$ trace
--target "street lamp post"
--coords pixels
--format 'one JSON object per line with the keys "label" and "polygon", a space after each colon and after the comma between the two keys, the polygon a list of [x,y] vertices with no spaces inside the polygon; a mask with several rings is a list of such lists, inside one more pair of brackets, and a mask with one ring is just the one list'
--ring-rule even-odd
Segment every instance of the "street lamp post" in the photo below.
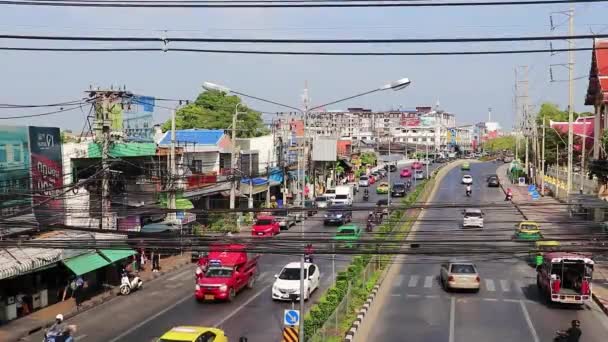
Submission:
{"label": "street lamp post", "polygon": [[[203,88],[207,90],[214,90],[234,94],[283,107],[295,110],[303,114],[305,120],[308,113],[314,110],[341,102],[377,92],[387,90],[392,90],[396,91],[404,89],[412,83],[408,78],[402,78],[378,88],[351,96],[316,106],[312,108],[308,108],[308,104],[305,105],[305,109],[304,111],[296,107],[291,106],[239,92],[224,86],[208,82],[203,82]],[[304,253],[301,254],[300,271],[300,314],[303,318],[304,310],[304,299],[305,295],[304,290]],[[304,320],[300,318],[299,333],[299,341],[304,341]],[[304,127],[304,147],[306,143],[306,127]],[[304,232],[302,228],[302,243],[304,243]],[[304,186],[302,189],[302,200],[304,199]],[[303,185],[305,181],[305,175],[303,175],[304,180],[302,183]],[[304,120],[304,126],[306,126],[306,122]]]}

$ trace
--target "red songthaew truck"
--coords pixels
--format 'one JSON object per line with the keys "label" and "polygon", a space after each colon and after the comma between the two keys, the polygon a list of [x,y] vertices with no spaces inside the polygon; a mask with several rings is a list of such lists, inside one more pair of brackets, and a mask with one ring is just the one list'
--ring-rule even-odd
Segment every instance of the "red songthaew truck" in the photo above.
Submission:
{"label": "red songthaew truck", "polygon": [[211,245],[208,255],[204,256],[199,259],[199,267],[196,273],[195,298],[200,301],[209,300],[233,300],[237,293],[246,287],[253,288],[258,273],[257,264],[260,255],[251,255],[245,251],[245,245],[237,244],[229,244],[219,245]]}
{"label": "red songthaew truck", "polygon": [[581,305],[587,303],[592,300],[592,288],[591,283],[594,264],[593,260],[584,255],[574,253],[556,252],[553,252],[543,255],[543,263],[537,267],[537,285],[541,293],[545,298],[548,303],[554,302],[556,303],[577,304]]}

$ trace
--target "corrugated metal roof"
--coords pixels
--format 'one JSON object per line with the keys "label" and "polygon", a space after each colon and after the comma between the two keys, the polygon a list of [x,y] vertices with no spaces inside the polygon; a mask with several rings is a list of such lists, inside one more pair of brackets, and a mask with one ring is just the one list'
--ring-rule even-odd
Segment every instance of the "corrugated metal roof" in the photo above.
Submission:
{"label": "corrugated metal roof", "polygon": [[7,248],[0,250],[0,279],[4,279],[16,276],[40,268],[53,264],[61,260],[62,256],[62,251],[57,249],[27,248]]}
{"label": "corrugated metal roof", "polygon": [[[185,130],[176,130],[176,141],[179,146],[181,146],[187,143],[191,144],[204,145],[217,145],[224,134],[223,130],[192,129],[191,129]],[[164,146],[170,145],[171,141],[171,132],[167,131],[159,143],[159,145]]]}

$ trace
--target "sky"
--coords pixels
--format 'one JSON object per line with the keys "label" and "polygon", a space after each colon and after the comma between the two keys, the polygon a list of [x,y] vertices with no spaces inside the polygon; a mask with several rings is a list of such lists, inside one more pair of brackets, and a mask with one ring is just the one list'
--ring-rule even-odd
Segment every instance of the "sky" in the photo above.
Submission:
{"label": "sky", "polygon": [[[342,109],[360,107],[383,110],[440,104],[441,108],[455,114],[458,125],[487,120],[488,108],[492,108],[493,118],[506,128],[512,128],[514,120],[515,67],[529,65],[530,104],[537,107],[546,100],[566,107],[568,99],[568,82],[550,82],[549,68],[553,63],[553,78],[563,80],[568,78],[567,68],[556,64],[567,63],[567,53],[486,56],[304,56],[211,54],[168,52],[68,53],[1,51],[0,56],[0,103],[19,104],[44,104],[80,99],[89,87],[125,86],[134,93],[165,98],[195,99],[205,81],[221,84],[237,91],[301,108],[304,85],[308,85],[312,105],[321,104],[376,88],[402,77],[411,78],[411,86],[398,92],[386,91],[331,106],[326,109]],[[215,9],[54,8],[0,5],[0,33],[8,34],[123,36],[245,38],[424,38],[493,37],[568,34],[567,16],[557,13],[568,9],[563,5],[496,7],[428,8]],[[547,42],[509,43],[410,44],[324,45],[202,44],[197,45],[169,43],[169,47],[187,47],[229,49],[344,51],[433,51],[550,48]],[[575,5],[575,34],[608,33],[606,18],[608,2]],[[50,116],[22,119],[0,120],[0,124],[55,126],[81,132],[86,112],[77,110]],[[583,104],[592,52],[576,52],[574,77],[583,77],[575,82],[575,111],[592,110]],[[0,46],[117,47],[118,43],[62,43],[0,40]],[[45,111],[39,109],[17,110],[0,109],[0,117],[33,114]],[[245,100],[250,107],[269,112],[282,111],[286,109],[251,100]],[[169,110],[159,109],[154,120],[161,123],[169,117]],[[119,46],[160,47],[160,42],[149,44],[124,44]],[[554,24],[564,23],[551,32],[549,16],[553,13]],[[592,42],[580,40],[575,45],[590,48]],[[553,42],[553,48],[566,47],[567,41]]]}

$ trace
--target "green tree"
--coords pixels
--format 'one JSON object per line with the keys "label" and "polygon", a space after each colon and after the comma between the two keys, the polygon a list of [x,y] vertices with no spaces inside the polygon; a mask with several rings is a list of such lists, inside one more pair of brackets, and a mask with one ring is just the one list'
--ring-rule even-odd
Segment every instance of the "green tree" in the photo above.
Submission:
{"label": "green tree", "polygon": [[[547,102],[542,104],[540,109],[536,116],[536,121],[538,128],[538,133],[539,139],[538,146],[542,147],[542,125],[546,126],[545,131],[545,158],[546,164],[551,165],[556,163],[556,148],[559,143],[560,157],[560,163],[563,164],[567,155],[567,145],[563,142],[567,142],[568,137],[567,133],[560,133],[550,127],[551,121],[558,122],[567,122],[569,114],[567,110],[562,110],[555,104]],[[580,116],[588,116],[593,114],[587,112],[583,113],[575,113],[573,115],[573,120],[576,120]],[[573,155],[575,160],[580,157],[580,152],[574,151]],[[578,139],[575,135],[575,144],[577,143]]]}
{"label": "green tree", "polygon": [[514,153],[516,145],[516,141],[514,136],[503,136],[487,140],[483,145],[484,150],[491,152],[500,152],[504,150]]}
{"label": "green tree", "polygon": [[[226,129],[231,126],[234,113],[237,104],[242,103],[238,96],[228,95],[223,92],[212,90],[201,92],[195,101],[179,109],[176,113],[176,128],[181,129],[201,128],[202,129]],[[242,104],[238,107],[239,112],[237,128],[237,137],[247,138],[261,136],[269,133],[268,129],[264,126],[261,114]],[[162,126],[163,131],[168,131],[171,127],[171,121],[169,118]]]}

